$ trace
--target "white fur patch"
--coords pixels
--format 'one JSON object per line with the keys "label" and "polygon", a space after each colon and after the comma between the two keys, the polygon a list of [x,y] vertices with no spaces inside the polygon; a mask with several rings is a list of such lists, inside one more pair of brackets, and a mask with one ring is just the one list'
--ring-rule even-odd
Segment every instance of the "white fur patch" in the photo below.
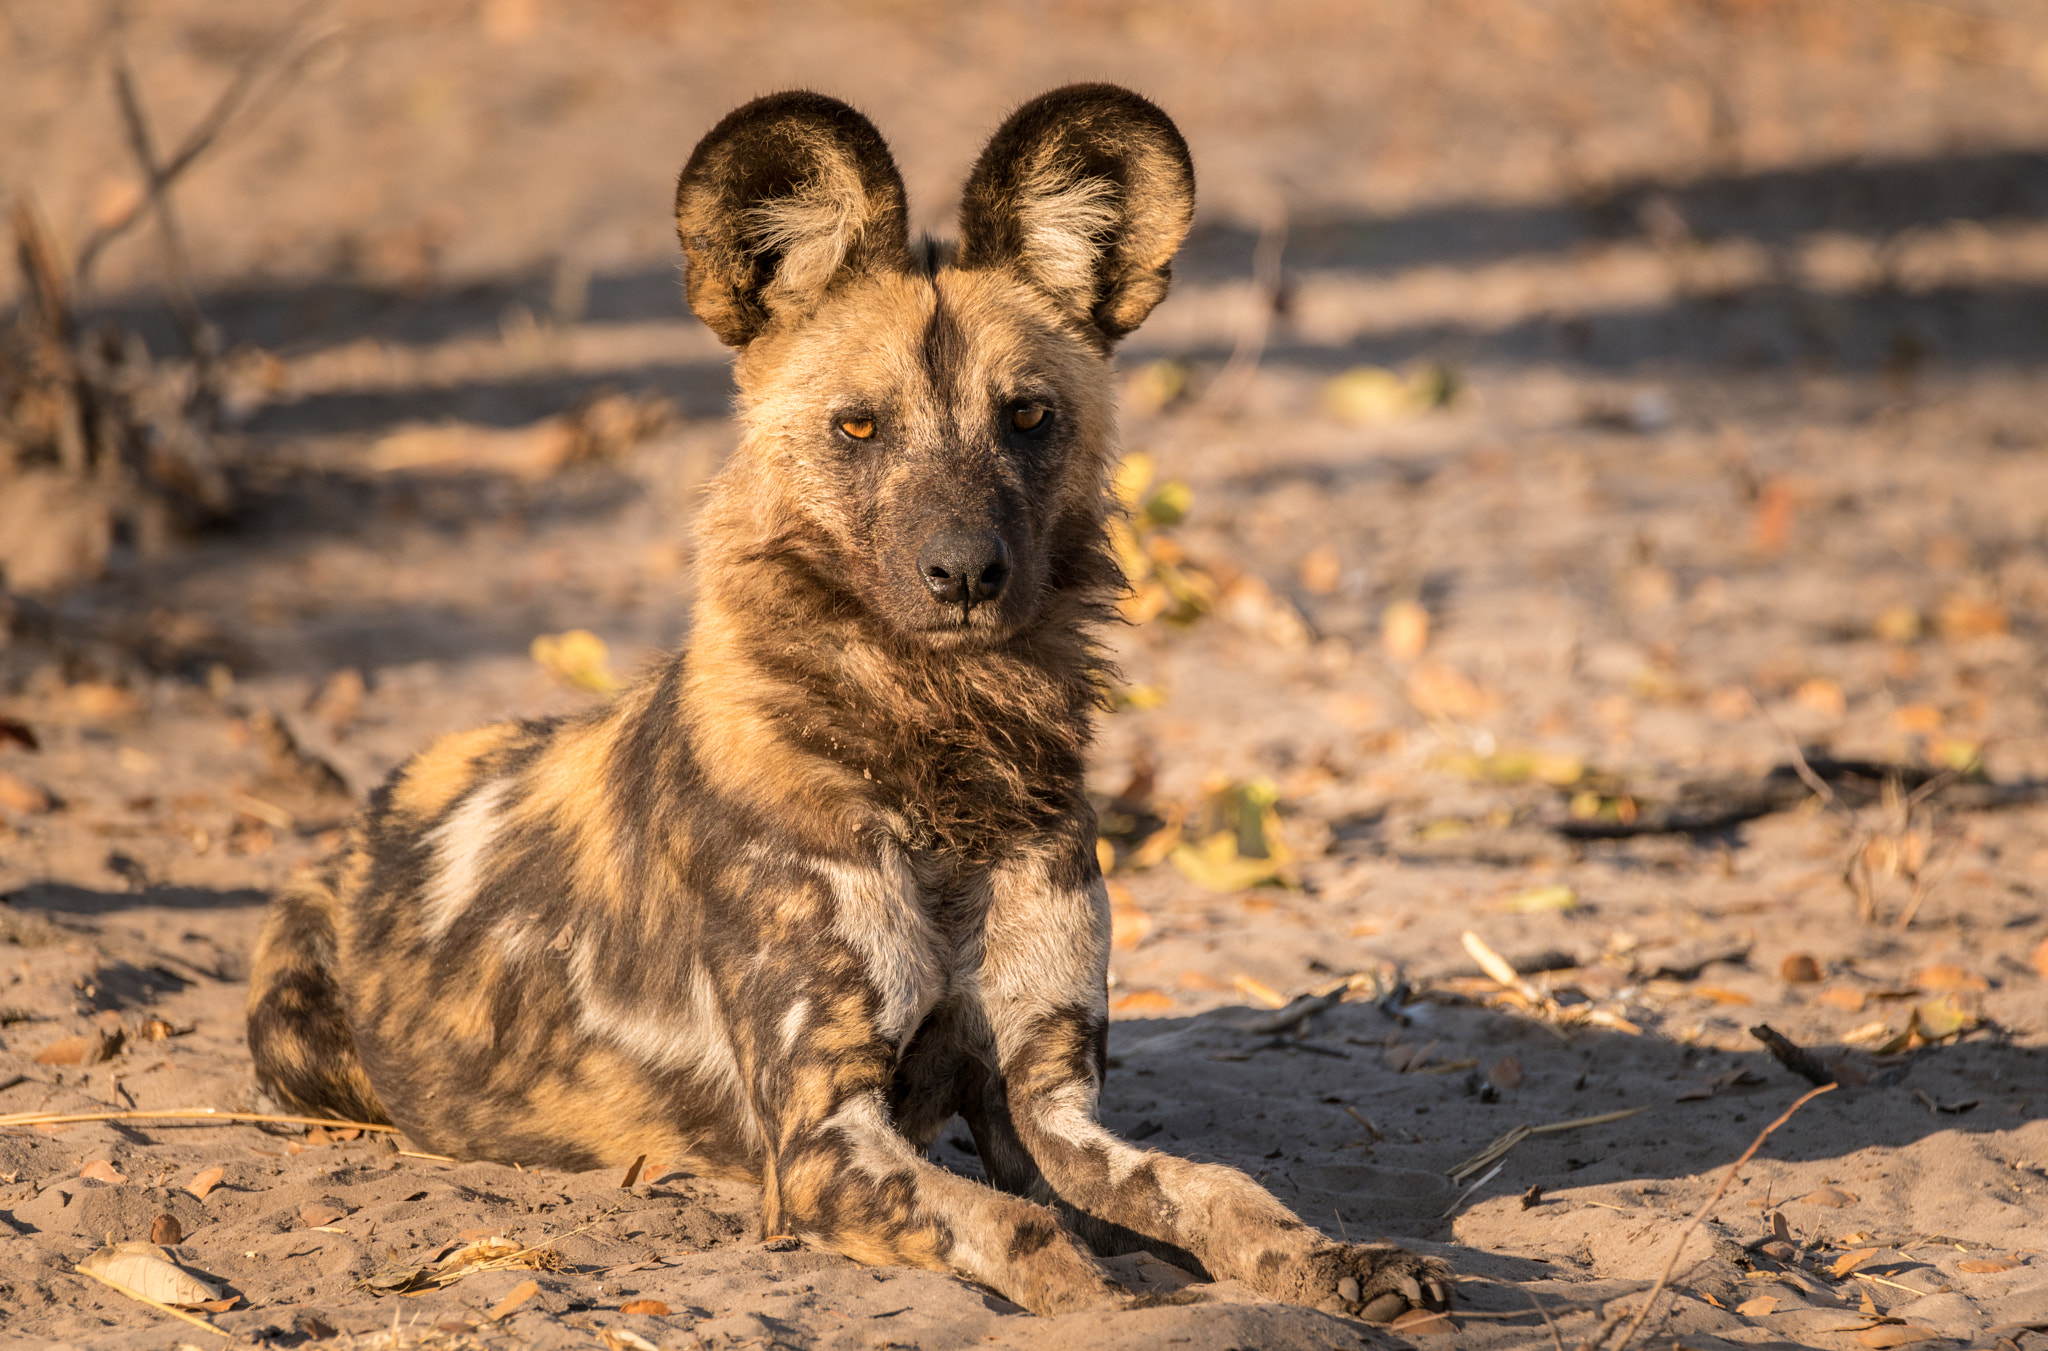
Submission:
{"label": "white fur patch", "polygon": [[473,791],[427,838],[436,861],[433,873],[422,890],[420,922],[429,941],[438,941],[474,900],[501,823],[499,813],[512,781],[500,778]]}
{"label": "white fur patch", "polygon": [[825,859],[812,859],[811,866],[832,888],[834,900],[833,931],[861,957],[868,976],[882,996],[876,1030],[899,1048],[934,1006],[945,984],[935,932],[922,906],[916,879],[908,862],[899,852],[888,850],[879,868],[851,866]]}
{"label": "white fur patch", "polygon": [[1018,216],[1023,242],[1023,259],[1043,284],[1054,291],[1087,293],[1093,290],[1098,262],[1121,218],[1116,186],[1106,179],[1092,178],[1058,184],[1039,175],[1020,194]]}
{"label": "white fur patch", "polygon": [[784,1053],[792,1052],[798,1038],[801,1034],[810,1009],[810,1000],[800,999],[788,1009],[783,1018],[781,1028],[781,1037]]}
{"label": "white fur patch", "polygon": [[683,1002],[652,1013],[616,1002],[596,982],[594,945],[587,939],[573,943],[568,963],[571,984],[578,1000],[578,1025],[583,1031],[598,1037],[654,1070],[693,1070],[708,1088],[725,1093],[736,1103],[757,1139],[759,1134],[750,1096],[744,1090],[740,1070],[710,976],[699,966],[689,972]]}
{"label": "white fur patch", "polygon": [[868,203],[857,172],[849,166],[828,161],[819,177],[799,192],[765,202],[747,213],[752,235],[763,250],[781,254],[774,281],[779,289],[800,296],[822,292],[846,258],[861,231]]}

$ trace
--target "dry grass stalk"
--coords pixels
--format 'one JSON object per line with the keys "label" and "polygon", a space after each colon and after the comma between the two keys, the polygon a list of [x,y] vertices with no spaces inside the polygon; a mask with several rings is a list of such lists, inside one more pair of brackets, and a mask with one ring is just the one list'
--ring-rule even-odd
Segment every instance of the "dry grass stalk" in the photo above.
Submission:
{"label": "dry grass stalk", "polygon": [[1665,1266],[1646,1297],[1642,1307],[1614,1350],[1624,1351],[1645,1322],[1668,1283],[1688,1240],[1723,1196],[1742,1166],[1750,1160],[1770,1136],[1812,1099],[1835,1088],[1836,1084],[1830,1083],[1812,1089],[1805,1093],[1759,1133],[1744,1152],[1727,1169],[1715,1191],[1694,1214],[1676,1238]]}
{"label": "dry grass stalk", "polygon": [[1498,994],[1482,996],[1478,1001],[1491,1008],[1511,1008],[1531,1016],[1539,1026],[1568,1043],[1570,1027],[1593,1026],[1640,1036],[1642,1029],[1615,1009],[1595,1002],[1565,1006],[1544,989],[1515,972],[1510,963],[1469,929],[1462,934],[1461,942],[1489,979],[1502,988]]}
{"label": "dry grass stalk", "polygon": [[225,1124],[258,1123],[293,1124],[397,1134],[399,1129],[390,1125],[316,1117],[272,1114],[227,1112],[212,1108],[177,1108],[75,1113],[32,1112],[0,1115],[0,1127],[13,1127],[109,1121],[147,1120],[151,1119],[209,1121]]}
{"label": "dry grass stalk", "polygon": [[1533,1126],[1527,1124],[1519,1125],[1496,1139],[1484,1150],[1449,1171],[1448,1175],[1454,1183],[1462,1184],[1468,1178],[1501,1160],[1529,1135],[1552,1133],[1612,1123],[1635,1115],[1649,1109],[1645,1106]]}

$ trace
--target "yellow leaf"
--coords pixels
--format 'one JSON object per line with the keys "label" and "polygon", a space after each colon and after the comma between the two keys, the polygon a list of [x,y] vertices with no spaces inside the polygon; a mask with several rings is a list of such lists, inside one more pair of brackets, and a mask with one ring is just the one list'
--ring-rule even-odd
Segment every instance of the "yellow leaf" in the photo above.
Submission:
{"label": "yellow leaf", "polygon": [[1153,456],[1143,452],[1133,452],[1125,455],[1116,473],[1114,490],[1119,501],[1130,511],[1136,510],[1147,487],[1151,484],[1155,470]]}
{"label": "yellow leaf", "polygon": [[1162,992],[1151,990],[1139,990],[1125,994],[1112,1001],[1111,1010],[1122,1013],[1153,1013],[1170,1012],[1176,1007],[1175,1000]]}
{"label": "yellow leaf", "polygon": [[1327,410],[1340,420],[1356,424],[1383,422],[1407,417],[1417,411],[1417,401],[1409,382],[1392,370],[1375,366],[1359,366],[1335,378],[1325,387],[1324,400]]}
{"label": "yellow leaf", "polygon": [[1193,502],[1193,490],[1182,480],[1170,480],[1160,485],[1145,501],[1140,514],[1150,525],[1163,527],[1180,524],[1191,513]]}
{"label": "yellow leaf", "polygon": [[1226,830],[1214,833],[1198,845],[1181,844],[1174,847],[1168,857],[1178,871],[1191,882],[1208,890],[1220,892],[1238,891],[1282,880],[1280,864],[1271,858],[1241,856],[1236,833]]}
{"label": "yellow leaf", "polygon": [[1773,1312],[1778,1304],[1777,1296],[1765,1295],[1747,1300],[1736,1306],[1736,1312],[1745,1317],[1763,1317]]}
{"label": "yellow leaf", "polygon": [[1527,914],[1571,912],[1577,909],[1579,903],[1575,890],[1570,886],[1559,884],[1535,888],[1509,898],[1501,903],[1500,909],[1507,912]]}
{"label": "yellow leaf", "polygon": [[531,658],[557,680],[574,688],[602,694],[614,693],[622,684],[610,671],[608,649],[603,640],[587,630],[575,629],[556,635],[539,635],[533,641],[530,648]]}

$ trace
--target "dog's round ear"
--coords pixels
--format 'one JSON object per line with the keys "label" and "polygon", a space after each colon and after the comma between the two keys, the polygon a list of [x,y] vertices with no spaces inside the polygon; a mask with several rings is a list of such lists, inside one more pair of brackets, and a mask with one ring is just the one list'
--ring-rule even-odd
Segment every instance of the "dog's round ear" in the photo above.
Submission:
{"label": "dog's round ear", "polygon": [[764,96],[728,114],[699,142],[679,177],[675,206],[678,231],[686,260],[685,285],[689,306],[727,345],[744,346],[776,319],[809,313],[835,281],[866,271],[906,267],[908,262],[906,197],[900,174],[881,135],[863,115],[836,99],[804,90]]}
{"label": "dog's round ear", "polygon": [[1106,346],[1133,330],[1167,293],[1172,258],[1188,230],[1194,204],[1194,168],[1185,141],[1171,120],[1153,104],[1119,85],[1073,84],[1039,96],[1016,111],[994,134],[969,177],[962,197],[960,267],[1014,269],[1075,318],[1095,328]]}

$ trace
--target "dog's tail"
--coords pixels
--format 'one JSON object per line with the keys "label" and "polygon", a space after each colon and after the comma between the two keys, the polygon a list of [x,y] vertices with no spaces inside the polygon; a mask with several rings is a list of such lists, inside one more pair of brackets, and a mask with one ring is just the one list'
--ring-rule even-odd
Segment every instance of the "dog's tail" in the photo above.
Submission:
{"label": "dog's tail", "polygon": [[335,928],[337,862],[301,872],[274,898],[255,951],[247,1009],[247,1035],[259,1086],[283,1104],[307,1115],[329,1115],[355,1121],[387,1123],[389,1119],[366,1075],[341,1000],[335,974],[337,951]]}

